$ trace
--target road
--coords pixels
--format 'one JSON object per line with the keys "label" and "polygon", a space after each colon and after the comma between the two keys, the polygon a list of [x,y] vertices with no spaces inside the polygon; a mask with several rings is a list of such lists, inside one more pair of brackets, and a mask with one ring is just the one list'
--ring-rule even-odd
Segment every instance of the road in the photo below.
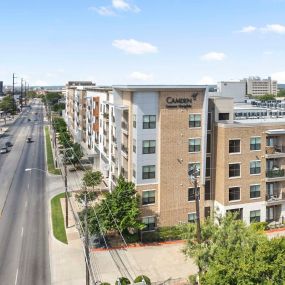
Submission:
{"label": "road", "polygon": [[[50,284],[49,245],[48,241],[47,210],[47,204],[45,186],[45,172],[38,171],[36,170],[25,172],[25,168],[34,168],[45,169],[44,147],[43,124],[43,108],[39,105],[33,105],[29,115],[26,109],[9,130],[9,138],[0,138],[0,145],[7,139],[11,141],[14,145],[9,153],[0,155],[0,211],[1,215],[0,220],[0,285],[11,285],[15,284],[24,285],[41,285]],[[26,143],[26,138],[32,134],[33,143]],[[29,116],[32,121],[27,121]],[[37,117],[37,121],[33,120]]]}

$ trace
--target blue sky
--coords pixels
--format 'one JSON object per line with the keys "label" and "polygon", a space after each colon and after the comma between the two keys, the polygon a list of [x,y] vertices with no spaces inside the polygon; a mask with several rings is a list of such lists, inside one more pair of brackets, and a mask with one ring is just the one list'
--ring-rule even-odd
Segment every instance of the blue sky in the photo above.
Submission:
{"label": "blue sky", "polygon": [[271,76],[285,84],[285,0],[92,0],[15,0],[11,1],[3,0],[1,4],[0,31],[1,36],[0,53],[0,80],[4,80],[4,84],[11,84],[12,72],[16,73],[18,77],[23,77],[32,85],[51,85],[64,84],[69,80],[91,80],[99,84],[211,84],[221,80],[240,79],[251,75],[264,77]]}

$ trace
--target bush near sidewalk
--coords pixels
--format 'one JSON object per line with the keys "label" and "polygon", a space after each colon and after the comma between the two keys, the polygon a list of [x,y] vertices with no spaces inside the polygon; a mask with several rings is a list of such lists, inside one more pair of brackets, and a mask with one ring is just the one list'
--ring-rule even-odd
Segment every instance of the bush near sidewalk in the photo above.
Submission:
{"label": "bush near sidewalk", "polygon": [[65,193],[62,193],[52,198],[51,203],[52,225],[54,237],[60,241],[66,244],[68,243],[66,234],[64,220],[60,199],[65,197]]}
{"label": "bush near sidewalk", "polygon": [[54,162],[52,148],[50,138],[49,130],[47,126],[45,128],[45,134],[46,146],[47,160],[48,172],[52,174],[59,175],[61,174],[60,169],[56,169],[54,165]]}

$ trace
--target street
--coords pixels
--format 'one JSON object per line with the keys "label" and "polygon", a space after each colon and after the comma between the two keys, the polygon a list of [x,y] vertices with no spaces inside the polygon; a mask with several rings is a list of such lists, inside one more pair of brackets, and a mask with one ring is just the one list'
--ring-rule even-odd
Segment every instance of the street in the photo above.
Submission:
{"label": "street", "polygon": [[[7,139],[12,142],[13,146],[8,154],[0,154],[0,211],[1,215],[0,220],[0,285],[22,284],[29,285],[50,284],[50,275],[46,198],[45,187],[45,172],[36,170],[25,172],[25,168],[32,168],[45,169],[44,143],[43,128],[43,109],[41,105],[33,105],[31,110],[26,109],[9,129],[8,133],[9,137],[1,137],[0,142],[1,146]],[[32,136],[33,143],[26,143],[27,136]],[[27,121],[29,117],[32,121]]]}

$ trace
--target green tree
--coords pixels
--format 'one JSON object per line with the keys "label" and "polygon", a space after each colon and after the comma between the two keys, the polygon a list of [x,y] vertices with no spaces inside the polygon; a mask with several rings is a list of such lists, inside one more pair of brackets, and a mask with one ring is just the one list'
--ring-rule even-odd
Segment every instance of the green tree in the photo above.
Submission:
{"label": "green tree", "polygon": [[235,219],[234,215],[227,215],[226,217],[220,218],[215,222],[213,219],[208,219],[202,226],[201,230],[202,242],[198,244],[196,238],[196,231],[194,223],[180,226],[184,231],[184,236],[187,240],[187,244],[184,249],[186,256],[193,258],[200,269],[201,269],[199,278],[202,285],[212,285],[217,284],[221,285],[236,284],[267,284],[283,284],[285,278],[285,274],[284,270],[285,266],[284,256],[285,250],[285,238],[277,239],[271,241],[260,231],[256,231],[255,227],[250,227],[244,224],[244,222]]}
{"label": "green tree", "polygon": [[6,113],[10,113],[14,114],[16,111],[16,105],[14,99],[10,96],[6,96],[1,100],[0,105],[0,110],[5,112]]}
{"label": "green tree", "polygon": [[[88,203],[89,201],[93,201],[97,198],[97,194],[94,190],[95,186],[99,185],[102,181],[103,176],[101,172],[100,171],[96,171],[94,172],[90,170],[89,170],[87,171],[86,171],[82,179],[83,185],[84,190],[76,195],[76,199],[82,202],[85,198],[85,194],[87,194]],[[87,187],[92,187],[92,190],[94,191],[88,191]]]}
{"label": "green tree", "polygon": [[63,118],[62,118],[57,117],[53,118],[53,126],[57,133],[58,132],[67,132],[67,125]]}
{"label": "green tree", "polygon": [[52,111],[60,113],[61,111],[65,109],[65,104],[63,103],[55,103],[52,107]]}
{"label": "green tree", "polygon": [[69,150],[66,152],[67,154],[70,158],[70,162],[75,166],[79,165],[80,163],[80,161],[83,156],[84,155],[80,144],[78,143],[76,143],[72,145],[72,150]]}
{"label": "green tree", "polygon": [[277,97],[285,97],[285,89],[280,89],[277,95]]}
{"label": "green tree", "polygon": [[272,94],[264,94],[266,95],[256,96],[256,98],[262,101],[269,101],[276,100],[276,96]]}
{"label": "green tree", "polygon": [[[126,233],[132,231],[141,230],[146,226],[141,223],[139,218],[140,214],[139,207],[139,198],[136,194],[135,185],[131,182],[126,181],[122,176],[118,178],[117,184],[114,190],[110,193],[106,193],[104,199],[100,203],[96,205],[94,210],[97,214],[100,224],[101,230],[105,233],[109,231],[116,231],[118,226],[119,230]],[[90,228],[91,232],[99,232],[99,226],[96,217],[94,217],[94,212],[90,211],[90,219],[91,223]]]}

